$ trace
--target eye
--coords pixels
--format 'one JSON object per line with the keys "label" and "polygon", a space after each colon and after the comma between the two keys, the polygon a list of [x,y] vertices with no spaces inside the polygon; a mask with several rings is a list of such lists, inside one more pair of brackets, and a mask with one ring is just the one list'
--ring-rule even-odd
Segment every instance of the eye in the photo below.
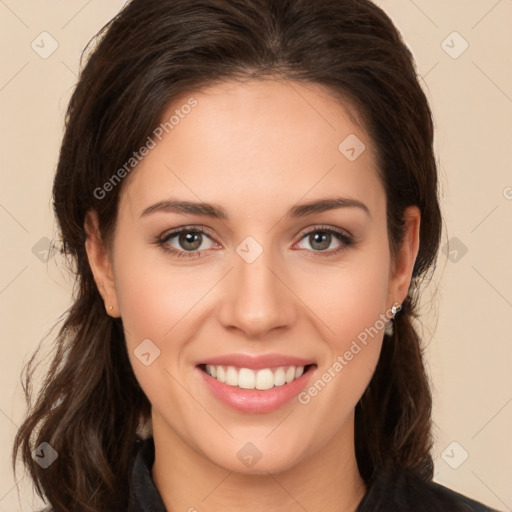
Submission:
{"label": "eye", "polygon": [[211,238],[202,227],[183,227],[161,236],[157,241],[157,245],[161,246],[164,250],[173,254],[179,257],[199,257],[202,250],[206,250],[212,248],[212,245],[204,247],[204,242],[208,239],[214,246],[215,244]]}
{"label": "eye", "polygon": [[[306,241],[309,245],[313,253],[319,253],[314,256],[330,256],[339,253],[355,243],[353,237],[341,230],[335,228],[324,226],[317,226],[303,234],[299,243]],[[328,250],[333,242],[338,244],[334,249]]]}
{"label": "eye", "polygon": [[[180,257],[197,258],[201,257],[202,251],[220,247],[205,230],[204,228],[195,226],[185,226],[162,235],[155,241],[156,245],[160,246],[163,250],[175,256]],[[305,248],[316,257],[325,257],[332,256],[339,253],[355,243],[355,241],[353,237],[340,229],[326,226],[315,226],[300,237],[299,245],[305,241],[309,244],[311,249]],[[337,243],[334,249],[327,250],[333,243]],[[210,244],[203,245],[208,240]]]}

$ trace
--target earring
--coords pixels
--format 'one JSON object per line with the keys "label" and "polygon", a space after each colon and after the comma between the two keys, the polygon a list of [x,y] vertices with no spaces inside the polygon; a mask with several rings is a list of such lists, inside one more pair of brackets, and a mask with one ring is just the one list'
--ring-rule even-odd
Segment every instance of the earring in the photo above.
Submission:
{"label": "earring", "polygon": [[111,311],[113,310],[113,306],[111,304],[109,307],[110,312]]}
{"label": "earring", "polygon": [[392,306],[391,310],[392,316],[391,318],[386,325],[385,330],[385,334],[388,336],[392,336],[394,332],[394,330],[393,321],[396,315],[402,308],[401,304],[396,303]]}

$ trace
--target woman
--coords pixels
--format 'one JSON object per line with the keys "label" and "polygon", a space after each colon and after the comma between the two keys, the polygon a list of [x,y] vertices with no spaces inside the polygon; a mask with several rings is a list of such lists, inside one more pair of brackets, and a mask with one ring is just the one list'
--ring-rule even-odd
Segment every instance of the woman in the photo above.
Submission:
{"label": "woman", "polygon": [[65,252],[73,260],[77,276],[76,299],[59,334],[56,355],[39,398],[17,434],[13,456],[20,451],[39,492],[54,511],[272,510],[277,511],[482,511],[491,509],[432,481],[431,395],[419,337],[413,326],[420,282],[433,270],[441,232],[431,112],[416,77],[412,57],[389,18],[368,0],[132,0],[106,28],[83,70],[69,106],[67,124],[54,185],[54,206]]}

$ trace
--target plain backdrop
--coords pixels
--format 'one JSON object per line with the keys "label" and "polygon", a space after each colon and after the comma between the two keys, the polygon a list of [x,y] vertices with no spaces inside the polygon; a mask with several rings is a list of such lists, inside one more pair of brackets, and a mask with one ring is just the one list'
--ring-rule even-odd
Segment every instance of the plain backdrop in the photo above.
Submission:
{"label": "plain backdrop", "polygon": [[[392,18],[416,57],[417,68],[434,113],[444,221],[443,242],[434,279],[422,298],[422,325],[428,368],[434,385],[435,480],[503,511],[512,511],[512,337],[509,325],[512,317],[512,74],[510,56],[512,45],[512,0],[381,0],[377,2]],[[37,506],[28,477],[19,470],[15,479],[9,466],[12,440],[26,410],[20,382],[21,370],[41,340],[70,303],[72,284],[58,257],[47,253],[49,241],[57,233],[51,209],[51,187],[63,129],[64,111],[77,78],[80,55],[87,42],[125,3],[120,0],[0,0],[0,39],[2,58],[0,69],[1,149],[0,223],[1,227],[0,303],[2,356],[0,360],[0,512],[31,511]],[[50,337],[45,343],[47,354],[52,345]]]}

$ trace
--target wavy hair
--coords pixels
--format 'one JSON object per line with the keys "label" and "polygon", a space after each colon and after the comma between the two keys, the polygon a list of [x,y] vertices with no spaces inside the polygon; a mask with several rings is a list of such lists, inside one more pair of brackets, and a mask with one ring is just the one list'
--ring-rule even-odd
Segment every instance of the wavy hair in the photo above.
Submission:
{"label": "wavy hair", "polygon": [[[108,242],[114,230],[121,183],[101,199],[95,193],[143,144],[158,124],[166,107],[176,98],[223,80],[280,78],[325,86],[336,98],[355,109],[376,147],[379,173],[387,194],[387,227],[391,254],[395,257],[403,239],[403,213],[407,206],[415,205],[421,210],[420,245],[409,293],[395,321],[394,335],[385,337],[377,368],[355,411],[356,456],[361,475],[368,484],[381,470],[411,470],[424,482],[433,479],[431,401],[430,381],[424,367],[422,342],[412,322],[417,315],[418,286],[433,270],[440,240],[442,223],[438,199],[437,167],[433,147],[433,121],[428,102],[419,82],[412,55],[389,17],[369,0],[132,0],[95,36],[66,113],[66,125],[53,187],[53,201],[62,247],[76,277],[72,304],[57,335],[54,358],[35,400],[31,391],[36,352],[25,369],[23,382],[29,411],[15,438],[12,461],[14,469],[20,454],[38,492],[56,512],[75,510],[96,512],[126,509],[134,446],[142,426],[150,422],[150,404],[134,376],[127,353],[122,322],[107,315],[89,265],[85,249],[84,219],[88,210],[97,210],[102,237]],[[58,462],[43,470],[30,456],[33,449],[45,440],[59,453]]]}

